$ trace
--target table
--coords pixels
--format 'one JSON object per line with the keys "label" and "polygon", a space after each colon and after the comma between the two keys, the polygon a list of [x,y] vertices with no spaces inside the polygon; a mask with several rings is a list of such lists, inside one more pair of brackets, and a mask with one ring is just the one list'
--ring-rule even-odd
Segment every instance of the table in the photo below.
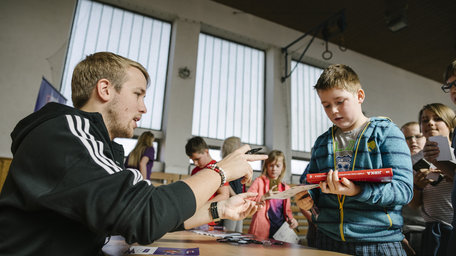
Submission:
{"label": "table", "polygon": [[[281,245],[245,244],[235,244],[223,243],[216,241],[217,237],[202,235],[189,231],[179,231],[177,232],[167,233],[164,237],[146,246],[155,247],[186,248],[199,248],[200,255],[205,256],[219,255],[252,256],[256,255],[269,256],[300,256],[304,255],[309,256],[329,256],[346,255],[339,253],[314,249],[316,248],[307,247],[294,244],[285,243]],[[114,253],[103,251],[110,255],[122,255]],[[116,247],[119,248],[119,243],[112,248]],[[125,249],[126,244],[124,244],[122,249]]]}

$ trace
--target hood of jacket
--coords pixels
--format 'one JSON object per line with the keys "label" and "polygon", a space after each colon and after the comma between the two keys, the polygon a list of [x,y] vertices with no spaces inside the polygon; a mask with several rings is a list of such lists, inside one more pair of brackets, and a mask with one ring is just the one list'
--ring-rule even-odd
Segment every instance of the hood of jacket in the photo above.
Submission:
{"label": "hood of jacket", "polygon": [[67,114],[82,113],[86,116],[92,117],[94,119],[102,120],[101,114],[97,113],[90,113],[86,112],[58,103],[50,102],[43,107],[39,110],[29,115],[20,121],[19,122],[14,129],[11,134],[12,141],[11,150],[13,157],[15,153],[25,137],[34,129],[43,123],[51,119]]}

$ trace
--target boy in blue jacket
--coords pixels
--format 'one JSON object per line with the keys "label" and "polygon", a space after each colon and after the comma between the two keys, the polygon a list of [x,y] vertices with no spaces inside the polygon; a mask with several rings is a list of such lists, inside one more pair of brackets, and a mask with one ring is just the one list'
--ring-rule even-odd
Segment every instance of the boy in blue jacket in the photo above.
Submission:
{"label": "boy in blue jacket", "polygon": [[[389,118],[368,118],[363,114],[361,105],[365,98],[365,93],[362,88],[357,75],[349,66],[338,64],[332,65],[325,69],[314,87],[318,94],[327,115],[334,125],[317,139],[312,150],[309,173],[328,173],[327,180],[320,183],[320,187],[309,192],[311,197],[305,197],[305,192],[297,195],[297,204],[301,209],[308,210],[314,208],[312,219],[318,228],[316,240],[316,247],[320,249],[336,251],[353,255],[407,255],[400,244],[404,237],[401,231],[403,223],[401,212],[402,206],[406,204],[411,200],[413,187],[412,168],[410,153],[403,135],[399,128]],[[338,173],[346,171],[371,169],[392,168],[394,174],[391,183],[369,183],[353,182],[345,178],[339,180]]]}

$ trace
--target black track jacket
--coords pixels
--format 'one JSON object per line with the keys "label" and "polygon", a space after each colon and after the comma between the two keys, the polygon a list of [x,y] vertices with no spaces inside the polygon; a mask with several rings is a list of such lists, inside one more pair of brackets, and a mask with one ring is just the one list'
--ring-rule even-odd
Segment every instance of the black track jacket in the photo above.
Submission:
{"label": "black track jacket", "polygon": [[89,113],[56,103],[49,103],[40,110],[21,120],[11,134],[13,141],[12,146],[13,160],[4,186],[0,196],[0,255],[99,255],[106,237],[110,235],[123,235],[128,243],[137,242],[143,244],[151,243],[169,231],[182,229],[184,221],[193,215],[196,209],[196,202],[192,190],[183,182],[157,187],[144,180],[138,170],[123,168],[123,147],[111,140],[100,113]]}

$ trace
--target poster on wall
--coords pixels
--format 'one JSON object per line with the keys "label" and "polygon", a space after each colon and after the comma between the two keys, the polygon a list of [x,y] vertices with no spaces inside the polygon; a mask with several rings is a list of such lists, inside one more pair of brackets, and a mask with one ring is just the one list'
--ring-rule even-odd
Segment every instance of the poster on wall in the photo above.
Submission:
{"label": "poster on wall", "polygon": [[43,77],[42,76],[42,80],[35,107],[34,111],[36,112],[37,111],[49,102],[57,102],[63,104],[65,104],[67,100],[66,99],[54,86]]}

